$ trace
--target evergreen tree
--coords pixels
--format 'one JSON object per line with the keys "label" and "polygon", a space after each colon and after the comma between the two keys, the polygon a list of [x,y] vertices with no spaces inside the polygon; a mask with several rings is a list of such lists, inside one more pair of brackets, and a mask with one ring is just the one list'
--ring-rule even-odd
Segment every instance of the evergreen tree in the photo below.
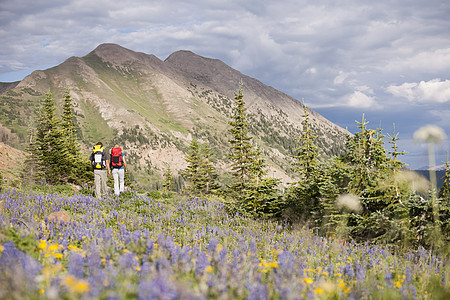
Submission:
{"label": "evergreen tree", "polygon": [[317,136],[313,135],[306,106],[303,104],[304,118],[302,122],[302,131],[301,135],[298,139],[299,145],[295,150],[294,160],[294,169],[298,176],[299,180],[290,187],[286,195],[288,211],[290,219],[307,221],[312,223],[314,227],[320,226],[324,211],[324,207],[321,202],[322,198],[320,187],[322,183],[323,175],[319,167],[318,153],[319,149],[314,142]]}
{"label": "evergreen tree", "polygon": [[445,163],[446,167],[445,172],[443,185],[440,190],[439,195],[440,206],[439,204],[440,211],[439,211],[441,226],[441,231],[443,235],[444,240],[449,241],[450,239],[450,164],[448,158],[448,153],[447,155],[447,159]]}
{"label": "evergreen tree", "polygon": [[255,149],[251,142],[252,138],[249,135],[249,124],[247,120],[246,110],[241,83],[239,91],[235,95],[235,104],[233,108],[232,120],[228,122],[231,127],[229,131],[233,138],[229,140],[231,147],[231,153],[228,157],[232,160],[232,171],[235,181],[227,187],[227,198],[232,200],[230,202],[232,209],[251,214],[256,217],[263,217],[265,218],[278,217],[284,207],[283,199],[277,187],[279,183],[278,179],[264,177],[267,173],[265,162],[261,155],[261,149]]}
{"label": "evergreen tree", "polygon": [[439,193],[439,198],[442,200],[440,201],[445,201],[450,202],[450,164],[448,158],[448,153],[447,156],[447,161],[445,162],[446,168],[445,170],[444,181]]}
{"label": "evergreen tree", "polygon": [[201,195],[208,194],[213,190],[217,188],[215,181],[217,177],[216,172],[211,160],[211,153],[208,144],[201,146],[196,139],[191,141],[189,152],[186,156],[186,160],[189,164],[183,174],[191,183],[187,190],[192,193]]}
{"label": "evergreen tree", "polygon": [[236,181],[232,188],[238,191],[244,189],[246,185],[250,182],[253,176],[252,165],[255,159],[255,155],[253,147],[251,143],[251,138],[249,135],[249,123],[247,122],[247,118],[245,104],[243,97],[242,85],[241,83],[239,91],[235,95],[235,104],[233,108],[232,120],[228,122],[231,127],[229,131],[233,137],[229,141],[231,145],[231,152],[228,156],[232,163],[232,170]]}
{"label": "evergreen tree", "polygon": [[189,152],[186,156],[186,160],[188,164],[186,169],[183,174],[191,184],[187,188],[189,192],[196,193],[201,193],[205,189],[206,181],[201,171],[202,161],[202,157],[200,145],[197,140],[193,139],[189,147]]}
{"label": "evergreen tree", "polygon": [[40,167],[44,175],[44,180],[49,183],[52,184],[67,182],[69,176],[66,164],[69,151],[66,145],[64,134],[64,132],[61,128],[61,122],[56,113],[56,106],[52,97],[51,93],[47,93],[41,105],[41,108],[39,112],[36,136],[36,146],[37,156]]}
{"label": "evergreen tree", "polygon": [[174,179],[172,173],[172,171],[169,164],[167,164],[166,167],[166,169],[164,173],[163,190],[164,193],[169,194],[173,189]]}
{"label": "evergreen tree", "polygon": [[90,181],[91,177],[91,166],[89,160],[81,153],[80,145],[77,140],[77,124],[72,101],[69,89],[67,89],[63,101],[63,107],[61,119],[61,128],[64,139],[64,143],[67,148],[67,155],[65,158],[65,172],[68,177],[68,181],[79,183]]}
{"label": "evergreen tree", "polygon": [[315,172],[319,163],[318,159],[318,155],[319,149],[314,142],[318,137],[312,134],[311,127],[309,120],[309,114],[305,105],[303,103],[304,116],[303,114],[304,119],[302,123],[302,134],[299,139],[300,147],[296,148],[295,151],[298,154],[293,157],[298,160],[293,165],[297,166],[296,171],[299,176],[300,180],[305,181],[309,181],[315,177]]}
{"label": "evergreen tree", "polygon": [[393,125],[393,132],[392,136],[388,134],[389,141],[392,145],[392,150],[387,153],[391,154],[392,158],[391,165],[392,163],[392,168],[395,174],[399,170],[405,166],[405,164],[401,162],[398,158],[400,155],[403,155],[407,153],[406,151],[399,152],[398,149],[397,141],[399,140],[398,133],[395,132],[395,122]]}
{"label": "evergreen tree", "polygon": [[[369,240],[373,242],[380,241],[394,243],[401,241],[408,243],[411,239],[411,231],[408,219],[408,208],[404,203],[409,200],[411,192],[408,188],[400,189],[395,179],[397,168],[403,164],[397,161],[394,165],[388,157],[386,152],[381,127],[377,130],[368,129],[366,120],[363,115],[362,122],[357,122],[359,130],[347,143],[347,152],[343,160],[351,166],[350,179],[347,192],[359,197],[362,207],[362,213],[352,213],[348,223],[353,237],[359,240]],[[397,137],[394,132],[394,155],[396,160],[399,153],[396,147]]]}
{"label": "evergreen tree", "polygon": [[200,172],[205,178],[205,186],[203,192],[204,194],[208,194],[218,189],[219,187],[216,182],[218,176],[212,160],[211,161],[212,155],[208,143],[205,143],[201,148],[201,159]]}

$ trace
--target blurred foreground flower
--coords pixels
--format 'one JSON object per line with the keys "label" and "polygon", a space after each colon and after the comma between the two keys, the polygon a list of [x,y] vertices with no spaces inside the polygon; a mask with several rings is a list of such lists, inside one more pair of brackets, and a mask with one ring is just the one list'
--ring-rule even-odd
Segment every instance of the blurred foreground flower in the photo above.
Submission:
{"label": "blurred foreground flower", "polygon": [[429,143],[433,143],[435,144],[440,142],[446,139],[447,137],[443,129],[437,126],[433,125],[427,125],[422,127],[415,131],[413,136],[414,140]]}
{"label": "blurred foreground flower", "polygon": [[351,211],[357,212],[361,210],[362,209],[360,201],[358,196],[351,194],[342,194],[344,195],[339,195],[337,199],[336,200],[336,205],[340,208],[345,208]]}
{"label": "blurred foreground flower", "polygon": [[89,291],[90,289],[90,284],[86,280],[77,278],[74,276],[70,274],[69,274],[64,277],[64,278],[63,282],[68,289],[72,292],[79,293],[84,293]]}
{"label": "blurred foreground flower", "polygon": [[413,171],[407,170],[401,170],[401,171],[395,174],[394,177],[394,181],[399,185],[407,184],[412,190],[416,192],[425,193],[429,191],[430,185],[429,181],[423,176]]}

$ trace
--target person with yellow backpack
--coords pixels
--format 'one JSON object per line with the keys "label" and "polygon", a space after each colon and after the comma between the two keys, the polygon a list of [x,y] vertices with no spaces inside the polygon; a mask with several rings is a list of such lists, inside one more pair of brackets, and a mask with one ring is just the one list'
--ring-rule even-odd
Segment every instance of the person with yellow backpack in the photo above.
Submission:
{"label": "person with yellow backpack", "polygon": [[103,196],[106,196],[107,192],[107,177],[111,174],[109,162],[109,157],[108,153],[104,148],[102,143],[98,142],[93,148],[90,158],[94,174],[95,195],[98,200]]}

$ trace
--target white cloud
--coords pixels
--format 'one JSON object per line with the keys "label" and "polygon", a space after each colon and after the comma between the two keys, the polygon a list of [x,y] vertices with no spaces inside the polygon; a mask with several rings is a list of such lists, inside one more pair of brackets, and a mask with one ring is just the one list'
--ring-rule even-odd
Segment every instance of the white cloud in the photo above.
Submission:
{"label": "white cloud", "polygon": [[343,98],[347,98],[346,102],[344,102],[344,106],[347,106],[355,108],[366,109],[374,110],[381,109],[381,105],[377,103],[374,97],[369,96],[364,93],[360,91],[354,91],[353,93]]}
{"label": "white cloud", "polygon": [[418,83],[404,83],[399,86],[392,85],[387,88],[386,91],[397,97],[401,97],[406,98],[412,102],[425,103],[429,102],[432,103],[443,103],[450,102],[450,80],[440,81],[442,80],[437,78],[426,82],[422,81]]}

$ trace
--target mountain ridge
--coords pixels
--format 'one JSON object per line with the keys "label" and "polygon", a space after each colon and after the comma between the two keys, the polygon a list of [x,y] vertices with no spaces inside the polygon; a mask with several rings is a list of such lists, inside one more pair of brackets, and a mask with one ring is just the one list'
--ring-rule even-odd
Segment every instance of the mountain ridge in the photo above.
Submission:
{"label": "mountain ridge", "polygon": [[[11,145],[21,148],[25,145],[26,129],[33,118],[40,101],[46,92],[51,91],[57,103],[61,101],[64,92],[69,88],[74,103],[85,151],[95,142],[102,140],[107,144],[114,140],[122,142],[131,156],[137,179],[144,182],[149,175],[155,182],[167,164],[177,173],[187,165],[183,157],[191,140],[195,138],[203,142],[207,141],[215,152],[216,166],[226,170],[229,163],[226,158],[228,120],[231,115],[234,94],[242,81],[251,134],[264,151],[270,171],[269,175],[277,174],[285,182],[291,181],[293,175],[290,166],[293,151],[298,147],[296,139],[300,137],[303,118],[302,104],[297,100],[230,67],[220,60],[200,56],[188,50],[180,50],[171,54],[163,61],[151,54],[136,52],[115,44],[106,43],[100,45],[83,57],[70,57],[61,64],[46,70],[36,70],[0,97],[2,112],[11,111],[0,118],[0,124],[13,130],[19,142],[9,139]],[[318,135],[323,157],[339,153],[343,147],[348,131],[334,124],[316,112],[308,108],[313,132]]]}

